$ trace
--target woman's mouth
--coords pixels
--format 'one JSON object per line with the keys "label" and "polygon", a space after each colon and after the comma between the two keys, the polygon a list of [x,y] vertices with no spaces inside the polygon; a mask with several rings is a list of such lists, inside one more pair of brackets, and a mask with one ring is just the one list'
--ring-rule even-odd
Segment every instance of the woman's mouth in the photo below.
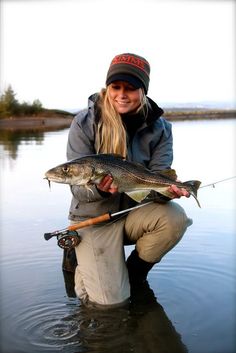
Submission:
{"label": "woman's mouth", "polygon": [[125,105],[129,104],[129,102],[127,101],[116,101],[117,103],[118,104],[122,106]]}

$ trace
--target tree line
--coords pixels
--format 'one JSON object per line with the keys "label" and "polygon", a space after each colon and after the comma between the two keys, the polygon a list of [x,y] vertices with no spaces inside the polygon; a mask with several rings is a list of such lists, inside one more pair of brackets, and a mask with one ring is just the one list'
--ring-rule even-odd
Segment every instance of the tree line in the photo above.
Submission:
{"label": "tree line", "polygon": [[14,116],[36,115],[43,111],[43,107],[41,103],[38,99],[34,100],[32,104],[31,104],[27,102],[19,103],[17,99],[15,98],[16,94],[13,90],[10,84],[5,91],[0,95],[0,118],[8,118]]}

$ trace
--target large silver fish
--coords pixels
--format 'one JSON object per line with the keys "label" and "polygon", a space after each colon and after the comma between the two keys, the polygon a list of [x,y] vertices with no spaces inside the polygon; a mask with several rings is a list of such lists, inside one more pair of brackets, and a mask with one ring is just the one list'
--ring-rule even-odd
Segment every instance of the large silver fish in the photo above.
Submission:
{"label": "large silver fish", "polygon": [[88,188],[92,184],[99,184],[104,176],[108,174],[112,176],[113,180],[112,186],[117,187],[119,192],[123,192],[136,201],[140,202],[147,197],[151,190],[157,191],[159,193],[170,198],[174,198],[173,193],[169,192],[169,187],[173,184],[180,188],[185,188],[196,200],[200,208],[200,205],[197,196],[197,191],[201,183],[199,180],[192,180],[184,182],[183,183],[176,180],[177,178],[175,170],[171,169],[159,172],[152,172],[139,164],[127,161],[120,156],[111,154],[94,154],[75,159],[59,165],[49,170],[45,173],[45,177],[49,182],[54,182],[72,185],[82,185]]}

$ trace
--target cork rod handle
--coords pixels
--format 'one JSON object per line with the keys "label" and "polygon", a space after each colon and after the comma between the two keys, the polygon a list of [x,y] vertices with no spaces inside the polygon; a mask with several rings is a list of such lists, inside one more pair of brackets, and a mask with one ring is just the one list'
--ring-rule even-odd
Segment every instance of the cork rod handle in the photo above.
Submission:
{"label": "cork rod handle", "polygon": [[92,225],[100,223],[111,219],[111,215],[108,213],[97,217],[88,219],[89,220],[82,221],[78,223],[68,226],[68,230],[72,231],[75,230],[86,227]]}

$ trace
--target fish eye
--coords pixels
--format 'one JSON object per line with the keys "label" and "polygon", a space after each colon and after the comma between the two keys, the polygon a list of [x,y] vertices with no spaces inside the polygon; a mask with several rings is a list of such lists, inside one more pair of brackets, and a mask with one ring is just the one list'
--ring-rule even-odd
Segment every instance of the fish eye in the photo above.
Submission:
{"label": "fish eye", "polygon": [[64,165],[62,169],[63,171],[64,172],[68,172],[69,171],[69,167],[70,166],[66,165],[65,166]]}

